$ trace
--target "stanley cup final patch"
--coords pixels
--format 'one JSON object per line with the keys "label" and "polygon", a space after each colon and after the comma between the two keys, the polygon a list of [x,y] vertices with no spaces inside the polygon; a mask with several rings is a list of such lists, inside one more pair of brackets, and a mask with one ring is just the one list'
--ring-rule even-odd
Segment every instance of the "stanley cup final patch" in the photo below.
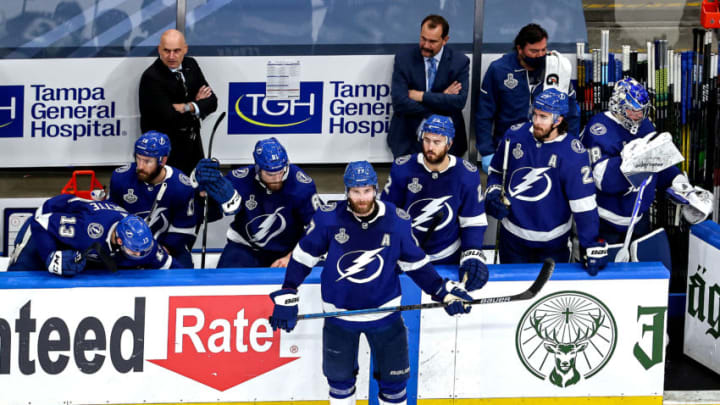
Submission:
{"label": "stanley cup final patch", "polygon": [[513,73],[508,73],[506,80],[503,82],[506,87],[512,90],[513,89],[518,85],[518,80],[514,78]]}

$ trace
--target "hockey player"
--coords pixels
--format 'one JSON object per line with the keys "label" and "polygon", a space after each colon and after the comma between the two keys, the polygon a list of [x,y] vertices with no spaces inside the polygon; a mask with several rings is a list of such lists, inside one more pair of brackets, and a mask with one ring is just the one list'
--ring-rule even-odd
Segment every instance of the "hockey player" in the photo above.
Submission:
{"label": "hockey player", "polygon": [[634,78],[624,78],[616,84],[609,104],[610,110],[596,115],[591,118],[581,135],[582,142],[589,151],[593,169],[592,174],[596,188],[601,237],[611,244],[622,242],[629,227],[635,202],[642,182],[647,178],[633,230],[634,238],[647,234],[651,230],[647,212],[655,197],[656,189],[662,194],[665,190],[674,201],[683,204],[683,216],[691,223],[701,222],[711,211],[712,194],[707,191],[691,185],[686,175],[673,165],[662,170],[649,169],[638,174],[633,168],[647,166],[643,162],[648,159],[648,154],[656,153],[661,142],[671,142],[666,146],[676,150],[668,136],[656,136],[655,129],[647,116],[650,105],[648,93]]}
{"label": "hockey player", "polygon": [[412,218],[413,234],[434,264],[460,264],[459,279],[466,280],[465,286],[469,291],[481,288],[487,280],[488,272],[482,250],[483,237],[487,224],[482,198],[482,191],[477,167],[461,158],[448,154],[455,134],[453,122],[449,116],[432,115],[423,123],[420,138],[423,150],[421,154],[406,155],[395,159],[381,198],[405,210]]}
{"label": "hockey player", "polygon": [[[568,110],[567,95],[555,89],[549,89],[542,92],[535,100],[532,122],[513,125],[505,134],[491,163],[485,203],[487,212],[501,221],[499,254],[502,263],[539,262],[550,256],[557,262],[568,262],[570,257],[569,238],[574,216],[582,253],[583,263],[589,273],[593,275],[606,264],[607,244],[598,240],[598,218],[594,186],[587,152],[579,140],[567,134],[567,124],[564,117]],[[502,184],[503,176],[502,172],[504,156],[507,156],[507,184]],[[503,195],[509,199],[510,206],[503,203]],[[511,149],[511,153],[505,153],[506,146]]]}
{"label": "hockey player", "polygon": [[[324,309],[330,312],[400,305],[401,295],[398,267],[435,300],[446,303],[445,310],[452,315],[469,312],[471,307],[463,303],[472,299],[458,283],[441,279],[412,237],[410,217],[392,203],[376,200],[377,188],[377,177],[371,165],[366,161],[348,163],[344,176],[347,200],[320,207],[306,233],[293,251],[282,288],[270,295],[275,305],[270,321],[273,328],[292,331],[296,324],[299,298],[297,292],[299,286],[323,256],[327,254],[321,276],[321,293]],[[378,380],[380,404],[406,404],[406,384],[409,374],[407,332],[399,312],[392,312],[353,317],[326,318],[323,329],[323,371],[329,383],[331,405],[350,405],[355,403],[355,385],[359,337],[364,332],[372,351],[375,368],[372,374]]]}
{"label": "hockey player", "polygon": [[139,137],[135,143],[134,154],[135,162],[116,169],[112,174],[110,186],[110,200],[130,212],[146,220],[159,243],[173,256],[179,267],[194,268],[190,251],[196,239],[197,212],[194,192],[189,177],[176,168],[166,165],[171,146],[167,135],[154,131],[149,131]]}
{"label": "hockey player", "polygon": [[178,267],[165,250],[156,243],[148,226],[143,220],[133,215],[128,215],[124,209],[110,202],[88,200],[69,195],[61,195],[49,199],[37,211],[34,217],[29,218],[23,225],[17,235],[8,271],[23,271],[47,269],[51,273],[63,276],[72,276],[86,269],[86,258],[92,261],[102,260],[105,265],[110,266],[104,262],[109,259],[119,268],[136,268],[165,269]]}
{"label": "hockey player", "polygon": [[[286,267],[292,250],[321,202],[312,179],[297,166],[289,163],[286,149],[274,137],[258,141],[253,152],[255,164],[234,170],[223,177],[218,169],[219,162],[208,159],[201,160],[192,176],[214,201],[220,204],[225,215],[236,215],[227,233],[227,243],[218,262],[218,267]],[[218,208],[210,220],[220,219],[221,215]]]}

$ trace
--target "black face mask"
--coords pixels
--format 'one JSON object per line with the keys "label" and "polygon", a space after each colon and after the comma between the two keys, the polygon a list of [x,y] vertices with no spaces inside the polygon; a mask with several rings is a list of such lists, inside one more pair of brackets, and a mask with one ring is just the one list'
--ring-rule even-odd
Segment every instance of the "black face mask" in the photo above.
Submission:
{"label": "black face mask", "polygon": [[537,69],[544,68],[545,64],[546,57],[544,54],[544,56],[532,58],[527,56],[523,57],[524,62],[530,67],[533,69]]}

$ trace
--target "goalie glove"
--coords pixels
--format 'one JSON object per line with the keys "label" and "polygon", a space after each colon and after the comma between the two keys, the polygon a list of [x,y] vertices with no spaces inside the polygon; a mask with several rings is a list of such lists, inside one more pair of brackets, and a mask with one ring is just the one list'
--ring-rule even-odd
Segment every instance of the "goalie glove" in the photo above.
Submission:
{"label": "goalie glove", "polygon": [[445,279],[436,293],[432,297],[432,299],[438,302],[442,302],[446,305],[444,308],[448,315],[453,316],[465,313],[469,313],[472,307],[468,302],[471,302],[473,299],[462,286],[460,283],[446,279]]}
{"label": "goalie glove", "polygon": [[292,331],[296,325],[297,321],[299,297],[296,290],[287,288],[270,293],[270,297],[274,302],[273,312],[269,319],[269,321],[273,330],[282,329],[288,332]]}
{"label": "goalie glove", "polygon": [[57,275],[66,276],[73,276],[83,271],[86,265],[86,261],[81,252],[75,250],[71,250],[58,250],[49,254],[46,260],[46,265],[49,272]]}
{"label": "goalie glove", "polygon": [[666,191],[667,197],[677,204],[685,205],[690,203],[687,199],[687,195],[695,189],[690,183],[686,175],[684,174],[679,174],[673,179],[671,187],[667,188]]}
{"label": "goalie glove", "polygon": [[485,258],[481,250],[472,249],[471,250],[467,250],[462,253],[459,265],[459,280],[464,284],[467,291],[473,291],[482,288],[488,280],[488,269],[484,262]]}
{"label": "goalie glove", "polygon": [[690,224],[696,224],[703,221],[712,213],[713,207],[713,199],[714,197],[712,193],[699,187],[695,186],[693,190],[685,196],[688,202],[688,204],[682,207],[682,217]]}
{"label": "goalie glove", "polygon": [[653,132],[643,137],[635,139],[625,145],[621,152],[622,162],[620,166],[620,170],[627,179],[630,184],[637,188],[647,178],[653,173],[657,173],[667,168],[683,161],[684,159],[673,142],[670,133],[666,132],[659,134]]}

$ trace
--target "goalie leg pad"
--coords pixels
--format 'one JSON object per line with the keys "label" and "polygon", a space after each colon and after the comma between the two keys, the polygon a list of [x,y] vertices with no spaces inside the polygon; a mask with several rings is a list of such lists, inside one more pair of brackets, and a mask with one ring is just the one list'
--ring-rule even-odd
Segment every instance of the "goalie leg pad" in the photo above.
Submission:
{"label": "goalie leg pad", "polygon": [[665,230],[661,228],[643,236],[634,241],[630,245],[630,257],[632,262],[638,262],[659,261],[663,263],[668,270],[672,270],[672,266],[669,242]]}

